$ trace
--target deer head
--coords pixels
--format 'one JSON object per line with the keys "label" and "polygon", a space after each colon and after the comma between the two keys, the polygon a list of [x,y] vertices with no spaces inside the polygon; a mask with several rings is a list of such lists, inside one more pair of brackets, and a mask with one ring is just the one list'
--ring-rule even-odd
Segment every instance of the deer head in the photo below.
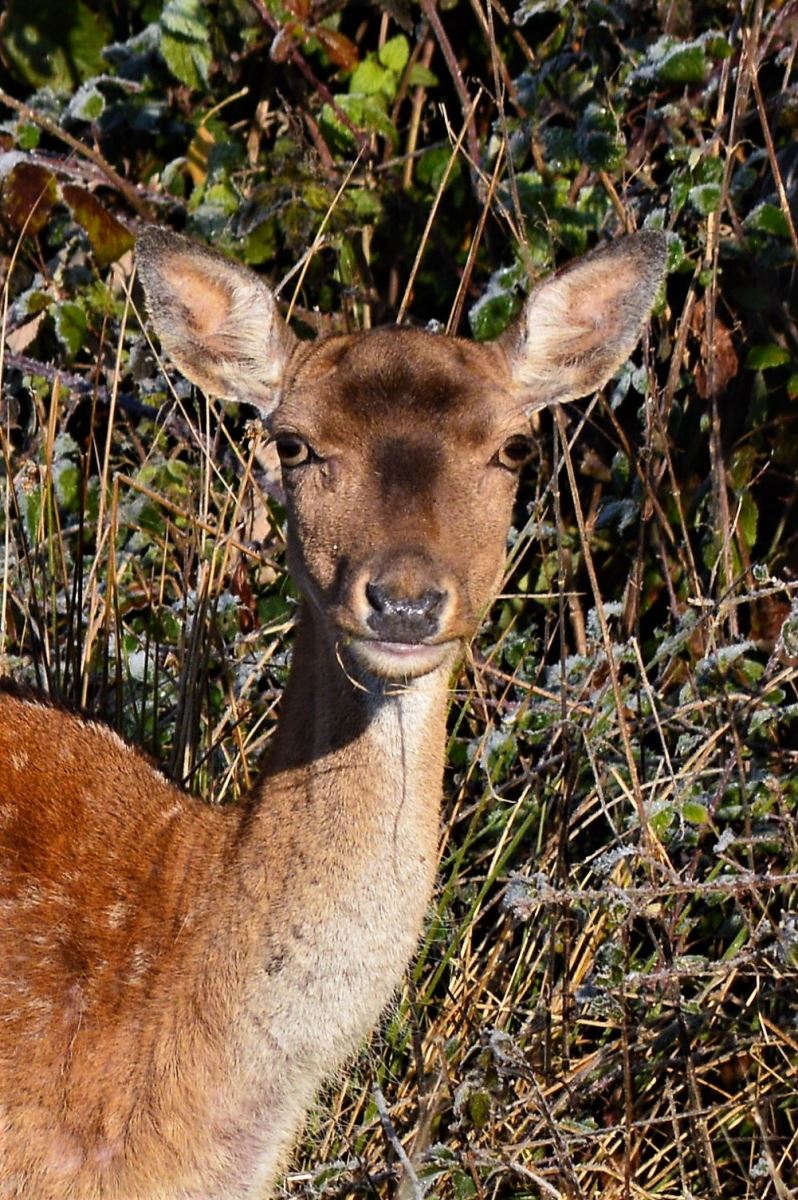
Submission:
{"label": "deer head", "polygon": [[530,414],[543,406],[571,400],[599,389],[631,352],[638,339],[664,273],[666,236],[648,231],[620,239],[535,287],[514,326],[497,342],[484,345],[397,326],[303,343],[282,322],[273,294],[254,273],[217,253],[169,232],[149,228],[138,240],[138,265],[153,321],[165,351],[186,377],[213,396],[251,403],[263,413],[280,458],[288,513],[289,562],[312,615],[348,665],[379,679],[413,678],[449,662],[460,640],[471,635],[500,578],[519,471],[530,454]]}

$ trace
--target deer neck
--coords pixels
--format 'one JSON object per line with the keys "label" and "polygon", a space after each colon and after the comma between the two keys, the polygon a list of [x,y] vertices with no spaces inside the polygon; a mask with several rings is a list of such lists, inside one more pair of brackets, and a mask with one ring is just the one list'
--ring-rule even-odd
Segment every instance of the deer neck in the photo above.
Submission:
{"label": "deer neck", "polygon": [[275,869],[274,841],[285,847],[297,917],[323,923],[331,899],[352,914],[352,922],[345,922],[352,955],[383,906],[390,907],[389,924],[395,935],[398,908],[408,907],[413,934],[408,934],[401,967],[414,947],[436,870],[448,686],[451,663],[408,683],[387,682],[347,670],[324,625],[307,609],[301,619],[275,745],[253,800],[251,850],[263,845],[268,856],[248,862],[251,870],[262,873],[265,861],[270,875]]}
{"label": "deer neck", "polygon": [[298,1122],[324,1076],[355,1048],[376,1021],[415,951],[432,889],[436,866],[450,662],[408,685],[386,684],[364,677],[348,677],[324,629],[306,611],[301,623],[274,749],[243,822],[238,855],[237,924],[250,948],[246,1003],[238,1006],[236,1020],[241,1036],[236,1058],[251,1063],[261,1107],[284,1111]]}
{"label": "deer neck", "polygon": [[[383,681],[347,664],[324,623],[306,606],[299,623],[290,676],[282,703],[281,716],[273,749],[261,781],[259,800],[265,794],[266,802],[275,780],[289,781],[301,795],[312,791],[323,804],[325,796],[336,808],[343,802],[347,812],[366,804],[372,811],[386,805],[394,811],[398,791],[404,800],[420,788],[424,794],[439,793],[443,764],[448,685],[452,659],[441,668],[409,683]],[[360,787],[354,788],[356,774]]]}

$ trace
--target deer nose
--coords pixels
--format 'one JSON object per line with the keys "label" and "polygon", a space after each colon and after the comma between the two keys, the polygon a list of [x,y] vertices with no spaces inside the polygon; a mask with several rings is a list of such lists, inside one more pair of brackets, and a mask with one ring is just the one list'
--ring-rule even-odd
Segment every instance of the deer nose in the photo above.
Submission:
{"label": "deer nose", "polygon": [[439,633],[441,615],[448,594],[436,588],[429,588],[420,595],[414,597],[398,594],[389,587],[377,581],[369,581],[365,588],[366,598],[370,607],[367,624],[381,640],[394,642],[415,643]]}

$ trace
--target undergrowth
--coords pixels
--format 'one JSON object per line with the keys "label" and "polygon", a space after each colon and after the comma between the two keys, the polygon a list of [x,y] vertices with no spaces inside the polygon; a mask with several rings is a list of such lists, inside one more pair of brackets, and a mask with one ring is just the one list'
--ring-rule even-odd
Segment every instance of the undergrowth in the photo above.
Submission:
{"label": "undergrowth", "polygon": [[290,1196],[688,1198],[785,1200],[794,1194],[798,1148],[798,520],[798,346],[794,308],[798,7],[795,3],[523,1],[514,12],[480,0],[363,5],[350,0],[136,0],[121,7],[92,0],[10,0],[0,20],[0,252],[4,271],[0,669],[100,714],[152,753],[176,780],[223,803],[249,787],[269,740],[287,671],[297,596],[283,569],[282,513],[273,461],[249,412],[212,405],[163,368],[143,323],[130,246],[141,222],[158,220],[216,244],[270,276],[300,333],[410,319],[486,339],[507,327],[531,282],[607,237],[647,225],[670,231],[669,275],[644,347],[600,397],[536,425],[538,454],[519,497],[504,588],[454,682],[440,879],[425,938],[404,990],[369,1048],[325,1093],[284,1184]]}

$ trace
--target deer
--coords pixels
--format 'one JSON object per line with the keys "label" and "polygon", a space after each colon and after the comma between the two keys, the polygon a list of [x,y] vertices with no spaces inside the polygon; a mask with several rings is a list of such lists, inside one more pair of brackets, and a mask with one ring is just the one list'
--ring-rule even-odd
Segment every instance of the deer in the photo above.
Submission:
{"label": "deer", "polygon": [[149,227],[137,239],[137,265],[150,317],[165,356],[187,379],[210,395],[255,406],[279,454],[287,516],[287,561],[302,597],[290,672],[271,749],[252,792],[239,804],[213,806],[171,782],[149,758],[100,721],[11,683],[0,688],[0,1198],[6,1200],[261,1200],[272,1192],[321,1084],[355,1052],[379,1020],[414,954],[433,892],[437,864],[448,695],[453,668],[499,587],[520,470],[530,455],[533,413],[600,390],[635,349],[665,273],[666,234],[646,230],[616,239],[534,286],[512,326],[494,342],[479,343],[401,325],[300,341],[281,317],[275,297],[259,276],[222,254],[163,228]]}

